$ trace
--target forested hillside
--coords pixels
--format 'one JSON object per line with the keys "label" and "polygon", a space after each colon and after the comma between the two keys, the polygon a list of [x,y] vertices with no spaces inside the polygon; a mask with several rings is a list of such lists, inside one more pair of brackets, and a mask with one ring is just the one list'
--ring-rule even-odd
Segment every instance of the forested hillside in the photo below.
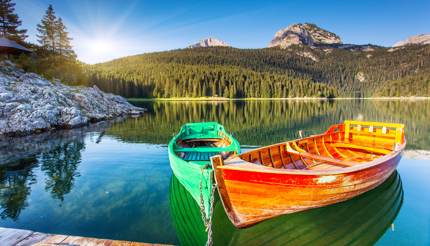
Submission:
{"label": "forested hillside", "polygon": [[376,96],[388,96],[392,97],[407,96],[430,96],[430,73],[428,70],[425,72],[417,72],[417,74],[411,75],[400,79],[387,81],[381,86],[378,89],[375,93]]}
{"label": "forested hillside", "polygon": [[378,47],[366,47],[354,46],[347,48],[293,46],[286,49],[273,48],[259,49],[241,49],[218,47],[185,49],[145,54],[118,59],[110,62],[89,66],[90,81],[104,90],[128,97],[185,97],[218,96],[233,98],[266,97],[338,97],[353,96],[357,97],[370,96],[430,96],[429,80],[430,70],[430,45],[412,45],[394,49]]}

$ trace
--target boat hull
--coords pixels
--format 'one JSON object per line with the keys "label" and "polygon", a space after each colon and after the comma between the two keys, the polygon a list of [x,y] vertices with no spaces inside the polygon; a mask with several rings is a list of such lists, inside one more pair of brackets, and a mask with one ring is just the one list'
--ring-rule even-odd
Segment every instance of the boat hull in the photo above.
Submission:
{"label": "boat hull", "polygon": [[315,175],[288,173],[277,172],[276,170],[272,172],[266,172],[236,168],[227,166],[216,168],[215,173],[220,195],[224,197],[223,201],[226,211],[234,225],[240,228],[252,225],[266,219],[282,215],[333,204],[347,200],[359,195],[376,187],[385,181],[395,171],[400,159],[400,155],[396,155],[391,158],[386,160],[378,165],[351,172],[323,175]]}
{"label": "boat hull", "polygon": [[[197,123],[188,123],[182,126],[178,134],[169,142],[168,149],[169,160],[172,171],[178,180],[190,194],[199,206],[207,219],[210,215],[211,199],[215,188],[213,185],[214,181],[213,176],[213,171],[209,158],[214,155],[225,154],[238,154],[240,151],[240,146],[237,140],[227,133],[222,125],[215,122],[201,122]],[[228,146],[217,146],[216,143],[228,144]]]}
{"label": "boat hull", "polygon": [[373,245],[384,233],[392,224],[401,208],[403,199],[403,192],[401,178],[397,172],[394,172],[385,182],[376,188],[366,193],[344,202],[329,206],[281,216],[276,218],[264,221],[251,227],[239,229],[235,228],[225,214],[221,204],[215,207],[214,230],[214,245],[340,245]]}
{"label": "boat hull", "polygon": [[199,206],[203,205],[206,215],[209,215],[210,202],[210,198],[212,193],[213,178],[213,171],[210,165],[204,166],[178,158],[175,153],[174,153],[169,150],[169,159],[171,168],[174,174],[179,181],[186,189],[194,199]]}
{"label": "boat hull", "polygon": [[169,191],[169,205],[177,236],[179,240],[179,245],[201,246],[206,244],[208,237],[199,206],[195,203],[194,199],[184,186],[180,182],[173,174],[171,181]]}

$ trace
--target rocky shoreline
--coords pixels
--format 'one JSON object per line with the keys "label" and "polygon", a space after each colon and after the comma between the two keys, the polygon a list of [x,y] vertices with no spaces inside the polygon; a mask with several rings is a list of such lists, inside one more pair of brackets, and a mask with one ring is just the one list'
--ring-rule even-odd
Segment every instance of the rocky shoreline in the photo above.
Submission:
{"label": "rocky shoreline", "polygon": [[23,135],[45,131],[52,129],[73,128],[85,125],[89,123],[126,116],[138,116],[143,114],[144,109],[131,105],[125,98],[115,95],[103,92],[96,87],[77,87],[64,85],[58,81],[52,82],[34,73],[27,73],[23,70],[16,67],[11,61],[0,61],[0,135],[14,136]]}

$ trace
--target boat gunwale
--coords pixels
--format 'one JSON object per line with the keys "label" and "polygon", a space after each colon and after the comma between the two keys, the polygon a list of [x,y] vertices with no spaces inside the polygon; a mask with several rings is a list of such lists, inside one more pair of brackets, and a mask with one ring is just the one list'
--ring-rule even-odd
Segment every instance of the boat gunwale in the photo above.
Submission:
{"label": "boat gunwale", "polygon": [[[176,154],[175,147],[176,141],[181,138],[180,137],[184,130],[183,129],[187,126],[196,123],[186,123],[181,127],[179,131],[169,142],[168,147],[168,151],[169,157],[174,158],[176,162],[177,161],[182,161],[188,164],[192,167],[200,170],[201,169],[208,169],[212,170],[212,166],[210,163],[210,159],[208,160],[208,164],[201,164],[194,161],[189,161],[185,160]],[[235,148],[238,154],[240,151],[240,145],[238,141],[230,134],[226,131],[223,125],[217,122],[198,122],[201,123],[210,123],[216,125],[217,127],[220,126],[222,127],[222,131],[225,135],[225,137],[229,139],[232,143],[228,146],[223,148],[232,148],[235,146],[237,147]]]}
{"label": "boat gunwale", "polygon": [[[238,155],[227,159],[223,161],[223,165],[217,167],[218,169],[229,170],[233,170],[249,172],[270,173],[280,174],[303,175],[334,175],[350,173],[360,171],[377,166],[399,155],[405,149],[406,143],[406,139],[404,139],[402,144],[399,145],[397,149],[388,154],[382,156],[372,161],[367,162],[349,167],[345,167],[334,170],[320,170],[298,169],[289,169],[277,168],[269,167],[244,160]],[[265,146],[251,150],[251,151],[242,153],[241,155],[251,152],[276,146],[283,143],[289,143],[301,140],[309,139],[326,135],[326,133],[322,133],[324,134],[312,135],[305,138],[301,138],[284,142],[274,144]],[[237,159],[241,159],[242,163],[232,165],[227,162]],[[255,165],[259,167],[256,168],[250,168],[251,165]],[[247,165],[247,167],[243,167],[242,165]],[[344,163],[348,163],[347,161]]]}

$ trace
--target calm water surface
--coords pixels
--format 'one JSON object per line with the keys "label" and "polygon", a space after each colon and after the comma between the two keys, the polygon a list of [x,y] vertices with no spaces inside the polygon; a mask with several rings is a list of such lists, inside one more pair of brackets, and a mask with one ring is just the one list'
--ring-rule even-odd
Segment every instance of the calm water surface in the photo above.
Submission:
{"label": "calm water surface", "polygon": [[[79,129],[60,131],[0,141],[0,226],[28,229],[45,232],[138,241],[188,245],[205,243],[207,238],[197,205],[172,174],[169,166],[166,144],[184,122],[214,120],[223,124],[247,148],[296,138],[300,129],[307,135],[324,131],[329,125],[348,119],[401,122],[407,125],[408,150],[430,150],[430,101],[323,101],[300,102],[294,101],[234,102],[155,102],[135,103],[147,108],[149,112],[142,117],[115,122],[106,122]],[[333,244],[430,245],[430,161],[412,159],[404,156],[397,171],[388,181],[376,189],[349,201],[331,206],[279,217],[242,230],[235,229],[228,220],[218,199],[215,205],[212,240],[217,245],[268,245]]]}

